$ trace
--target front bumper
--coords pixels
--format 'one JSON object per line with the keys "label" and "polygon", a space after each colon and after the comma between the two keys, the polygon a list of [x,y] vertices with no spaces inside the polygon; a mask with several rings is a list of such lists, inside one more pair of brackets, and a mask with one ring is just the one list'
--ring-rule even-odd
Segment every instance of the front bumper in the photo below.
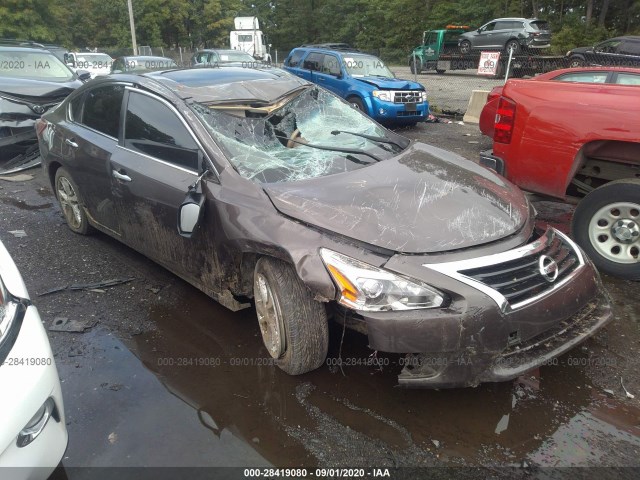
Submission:
{"label": "front bumper", "polygon": [[389,122],[390,123],[411,123],[424,121],[428,118],[429,110],[429,105],[427,101],[415,104],[415,110],[405,104],[379,100],[378,98],[372,97],[367,100],[371,105],[371,117],[381,123]]}
{"label": "front bumper", "polygon": [[[514,378],[557,357],[592,335],[612,319],[611,303],[603,288],[597,271],[576,245],[557,231],[550,229],[535,241],[504,253],[445,263],[431,263],[425,258],[391,259],[385,267],[401,274],[420,279],[447,293],[452,300],[447,308],[396,312],[358,312],[364,324],[370,348],[381,351],[409,354],[403,362],[404,368],[399,377],[400,386],[438,388],[475,386],[483,382],[504,381]],[[516,264],[523,264],[527,274],[541,275],[531,280],[547,286],[528,297],[513,297],[511,301],[488,283],[478,281],[474,270],[492,271],[513,279],[514,284],[520,285],[524,274],[512,267]],[[537,266],[550,258],[558,259],[557,268],[563,270],[569,261],[574,262],[555,280],[544,280]]]}
{"label": "front bumper", "polygon": [[[20,331],[12,348],[0,369],[0,387],[2,391],[0,398],[0,409],[3,419],[0,428],[0,471],[12,479],[46,479],[61,461],[67,445],[68,437],[66,428],[60,382],[48,339],[36,307],[31,305],[26,308]],[[22,448],[17,446],[18,433],[23,429],[48,398],[52,398],[55,404],[54,413],[38,436],[30,443]]]}

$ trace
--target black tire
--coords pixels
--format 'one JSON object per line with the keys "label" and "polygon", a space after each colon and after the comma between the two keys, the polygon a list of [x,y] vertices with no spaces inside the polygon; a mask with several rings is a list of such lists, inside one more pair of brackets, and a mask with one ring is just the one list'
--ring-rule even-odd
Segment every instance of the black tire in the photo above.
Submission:
{"label": "black tire", "polygon": [[422,72],[422,63],[421,59],[416,57],[416,62],[414,65],[414,59],[413,56],[409,62],[410,70],[412,74],[418,74]]}
{"label": "black tire", "polygon": [[582,67],[586,64],[584,58],[577,56],[571,56],[569,60],[569,68],[575,68]]}
{"label": "black tire", "polygon": [[443,69],[436,69],[436,73],[439,74],[443,74],[447,71]]}
{"label": "black tire", "polygon": [[[573,237],[600,270],[630,280],[640,280],[640,179],[625,179],[608,183],[591,192],[581,200],[574,213],[571,228]],[[625,241],[613,234],[616,227],[625,227],[617,233],[621,236],[629,235],[629,239]]]}
{"label": "black tire", "polygon": [[[312,294],[300,279],[292,265],[272,258],[264,257],[257,262],[254,273],[254,295],[261,332],[265,346],[280,368],[290,375],[298,375],[317,369],[325,361],[328,349],[328,324],[325,306],[314,299]],[[280,350],[272,351],[274,343],[268,340],[263,329],[263,323],[260,318],[260,300],[266,298],[259,290],[263,288],[259,279],[263,279],[273,302],[273,310],[278,313],[277,322],[280,334],[284,329],[284,344]],[[282,339],[282,334],[274,338]]]}
{"label": "black tire", "polygon": [[347,97],[347,101],[354,107],[366,114],[367,113],[365,109],[364,105],[361,99],[357,97],[353,96],[348,98]]}
{"label": "black tire", "polygon": [[521,48],[520,44],[517,40],[513,39],[507,42],[505,46],[505,51],[507,52],[512,51],[514,55],[520,52]]}
{"label": "black tire", "polygon": [[70,175],[64,168],[61,167],[56,170],[54,185],[55,194],[58,201],[67,224],[73,232],[83,235],[89,234],[93,229],[89,223],[88,217],[84,209],[84,201],[79,189]]}
{"label": "black tire", "polygon": [[467,54],[471,52],[471,43],[467,40],[465,40],[460,43],[459,48],[460,53],[465,54]]}

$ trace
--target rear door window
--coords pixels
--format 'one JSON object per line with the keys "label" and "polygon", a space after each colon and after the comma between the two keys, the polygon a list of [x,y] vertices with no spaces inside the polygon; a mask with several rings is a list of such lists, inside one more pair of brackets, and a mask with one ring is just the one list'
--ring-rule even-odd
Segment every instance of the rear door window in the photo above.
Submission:
{"label": "rear door window", "polygon": [[158,100],[148,96],[130,91],[127,108],[124,137],[124,147],[171,164],[197,171],[199,166],[198,156],[199,148],[193,137],[173,110]]}
{"label": "rear door window", "polygon": [[124,92],[124,85],[109,85],[95,88],[86,92],[84,96],[84,106],[80,123],[97,131],[118,139],[119,126],[121,109]]}
{"label": "rear door window", "polygon": [[609,72],[604,71],[602,72],[578,72],[568,73],[555,78],[553,80],[568,82],[597,83],[605,83]]}
{"label": "rear door window", "polygon": [[640,75],[631,73],[627,73],[619,72],[615,81],[616,84],[625,85],[631,85],[640,86]]}
{"label": "rear door window", "polygon": [[340,65],[339,61],[337,57],[333,55],[326,55],[324,56],[322,73],[338,76],[336,75],[340,75],[341,71]]}
{"label": "rear door window", "polygon": [[640,41],[632,41],[626,40],[620,47],[620,53],[630,55],[636,55],[640,56]]}

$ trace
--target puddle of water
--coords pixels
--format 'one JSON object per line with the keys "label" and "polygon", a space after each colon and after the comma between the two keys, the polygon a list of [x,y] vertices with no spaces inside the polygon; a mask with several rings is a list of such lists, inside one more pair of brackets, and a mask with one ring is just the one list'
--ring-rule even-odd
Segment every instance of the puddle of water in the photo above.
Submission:
{"label": "puddle of water", "polygon": [[231,425],[221,425],[200,409],[200,405],[186,402],[189,398],[173,393],[169,385],[163,385],[162,378],[154,375],[114,336],[98,329],[81,335],[73,335],[75,357],[60,357],[56,361],[62,383],[70,441],[63,461],[64,467],[187,466],[269,466],[268,462],[252,449],[251,445],[237,438]]}
{"label": "puddle of water", "polygon": [[[397,357],[386,357],[392,365],[379,370],[373,367],[343,367],[343,371],[325,366],[301,377],[290,377],[271,365],[262,343],[253,310],[233,314],[196,291],[180,301],[184,308],[163,306],[152,309],[149,316],[157,328],[155,332],[132,337],[132,350],[170,391],[194,407],[206,412],[220,429],[228,428],[270,462],[279,466],[352,465],[434,465],[444,461],[454,464],[516,464],[528,456],[545,465],[571,463],[571,453],[558,448],[554,459],[543,453],[558,443],[560,436],[578,439],[583,432],[576,426],[585,424],[610,440],[590,446],[597,451],[592,456],[624,464],[636,462],[638,457],[625,456],[636,446],[639,411],[626,416],[600,415],[602,399],[595,397],[583,368],[565,364],[541,369],[540,390],[534,392],[508,383],[483,385],[477,388],[439,391],[394,389],[398,367],[392,367]],[[370,354],[364,337],[347,330],[342,351],[342,357],[366,358]],[[336,356],[342,330],[333,328],[330,356]],[[612,400],[607,400],[607,411],[623,408]],[[608,445],[615,440],[629,447],[612,449]],[[585,458],[578,458],[578,465],[586,462]]]}

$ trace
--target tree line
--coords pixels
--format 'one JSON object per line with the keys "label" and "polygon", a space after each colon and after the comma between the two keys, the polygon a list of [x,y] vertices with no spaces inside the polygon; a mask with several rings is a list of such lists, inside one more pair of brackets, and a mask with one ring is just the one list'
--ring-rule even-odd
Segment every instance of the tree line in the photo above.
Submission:
{"label": "tree line", "polygon": [[[138,45],[171,48],[228,47],[234,16],[258,16],[269,43],[283,53],[304,43],[343,42],[368,51],[396,51],[403,56],[421,41],[423,31],[443,27],[449,24],[466,25],[475,28],[494,18],[509,16],[524,17],[537,17],[548,21],[554,34],[551,53],[564,53],[570,48],[587,45],[615,35],[640,33],[640,0],[463,0],[132,0]],[[0,5],[0,37],[25,39],[62,45],[68,48],[131,48],[127,0],[1,0]]]}

